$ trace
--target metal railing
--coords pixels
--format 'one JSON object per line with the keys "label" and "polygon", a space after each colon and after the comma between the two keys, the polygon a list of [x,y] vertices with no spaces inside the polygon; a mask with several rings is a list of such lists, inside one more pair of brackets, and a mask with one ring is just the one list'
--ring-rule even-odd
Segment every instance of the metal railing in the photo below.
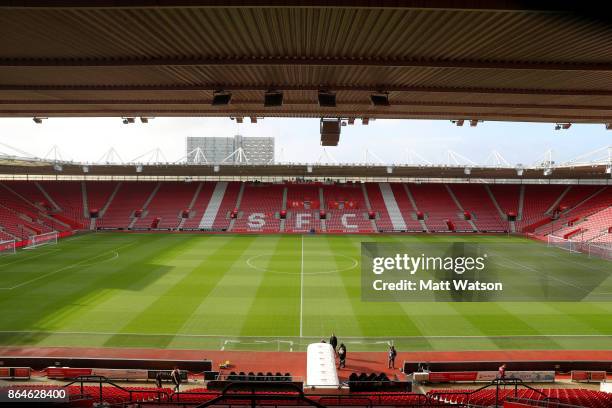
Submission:
{"label": "metal railing", "polygon": [[496,379],[481,387],[470,391],[463,391],[433,392],[427,395],[437,398],[451,396],[464,396],[466,397],[465,401],[455,401],[455,403],[462,403],[469,407],[478,407],[479,405],[474,404],[471,402],[473,395],[486,389],[495,386],[495,399],[494,406],[499,408],[499,404],[504,402],[502,399],[500,402],[500,386],[511,385],[514,389],[514,398],[518,398],[518,388],[521,386],[534,392],[544,397],[543,401],[552,401],[556,399],[558,402],[558,399],[550,397],[543,392],[524,383],[523,380],[515,378],[510,378],[506,379]]}
{"label": "metal railing", "polygon": [[[84,388],[86,384],[97,384],[99,394],[98,399],[100,403],[105,402],[114,402],[118,403],[129,402],[135,402],[134,394],[149,394],[155,397],[158,402],[168,401],[170,399],[168,393],[161,389],[152,390],[142,389],[135,390],[126,388],[116,384],[106,377],[93,375],[91,376],[81,376],[77,377],[72,381],[62,386],[66,388],[73,385],[79,385],[80,396],[92,396],[86,393]],[[128,400],[109,401],[109,397],[104,397],[103,392],[103,385],[106,384],[128,394]]]}

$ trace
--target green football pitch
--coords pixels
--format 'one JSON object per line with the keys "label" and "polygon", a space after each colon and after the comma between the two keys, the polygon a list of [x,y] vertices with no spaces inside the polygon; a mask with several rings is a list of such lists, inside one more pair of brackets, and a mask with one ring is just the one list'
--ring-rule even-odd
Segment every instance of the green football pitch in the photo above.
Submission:
{"label": "green football pitch", "polygon": [[[401,350],[594,349],[610,349],[612,345],[612,278],[604,280],[580,301],[564,302],[365,302],[361,300],[360,242],[418,243],[459,241],[519,243],[533,255],[524,259],[510,246],[499,267],[506,273],[536,274],[542,269],[565,272],[564,282],[577,287],[591,271],[610,274],[611,262],[574,254],[519,237],[497,236],[399,235],[237,235],[114,233],[92,233],[69,238],[52,245],[0,257],[0,345],[47,346],[188,348],[207,350],[304,350],[307,344],[326,338],[333,332],[353,350],[384,350],[391,341]],[[574,272],[567,278],[568,267]]]}

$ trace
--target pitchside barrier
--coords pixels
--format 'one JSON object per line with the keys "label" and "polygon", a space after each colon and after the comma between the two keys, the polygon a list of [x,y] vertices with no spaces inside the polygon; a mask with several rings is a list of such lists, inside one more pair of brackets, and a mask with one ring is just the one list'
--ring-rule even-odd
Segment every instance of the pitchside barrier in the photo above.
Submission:
{"label": "pitchside barrier", "polygon": [[[543,372],[552,371],[558,372],[585,371],[605,371],[610,369],[612,361],[566,360],[537,360],[532,361],[502,361],[507,364],[509,370],[516,371],[526,371],[530,372],[539,371]],[[404,361],[404,373],[408,374],[421,372],[423,366],[428,366],[429,370],[427,372],[431,373],[466,372],[484,372],[488,371],[497,373],[498,368],[502,362],[498,361],[436,361],[430,362]]]}
{"label": "pitchside barrier", "polygon": [[29,380],[31,375],[31,367],[0,367],[0,379],[5,380]]}
{"label": "pitchside barrier", "polygon": [[606,371],[594,371],[576,370],[572,370],[571,373],[571,380],[575,382],[588,382],[586,383],[595,382],[606,382]]}
{"label": "pitchside barrier", "polygon": [[[115,358],[90,358],[68,357],[37,357],[15,356],[13,357],[0,357],[0,365],[9,366],[22,366],[31,367],[35,369],[47,369],[51,367],[59,368],[64,367],[68,369],[82,369],[86,370],[97,369],[132,369],[135,367],[146,370],[171,370],[175,367],[192,372],[212,371],[212,361],[207,359],[193,360],[151,359]],[[92,375],[84,372],[82,375]]]}
{"label": "pitchside barrier", "polygon": [[[109,380],[138,381],[156,380],[158,373],[161,373],[161,379],[167,381],[171,381],[171,374],[172,370],[157,370],[135,369],[117,369],[95,368],[79,368],[57,367],[47,367],[46,372],[47,378],[52,379],[72,380],[82,377],[88,377],[92,376],[99,377],[103,377]],[[185,370],[180,370],[181,379],[187,382],[189,373]]]}
{"label": "pitchside barrier", "polygon": [[596,243],[574,240],[552,235],[547,235],[548,242],[548,246],[562,249],[572,253],[583,253],[591,257],[591,256],[609,260],[612,260],[612,243]]}
{"label": "pitchside barrier", "polygon": [[[415,382],[434,383],[475,382],[490,382],[498,378],[498,371],[453,371],[451,372],[416,372],[411,375]],[[552,383],[555,379],[555,371],[506,371],[506,379],[516,379],[526,383],[527,382],[544,383],[548,382]]]}

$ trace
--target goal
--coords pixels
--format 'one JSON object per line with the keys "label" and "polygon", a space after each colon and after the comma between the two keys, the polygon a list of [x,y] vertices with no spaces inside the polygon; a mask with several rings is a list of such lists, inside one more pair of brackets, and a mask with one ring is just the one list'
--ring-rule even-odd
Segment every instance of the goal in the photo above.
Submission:
{"label": "goal", "polygon": [[579,252],[578,246],[579,242],[569,239],[557,236],[552,235],[548,235],[548,247],[555,247],[566,250],[570,252]]}
{"label": "goal", "polygon": [[15,240],[9,240],[5,241],[0,241],[0,256],[7,255],[15,254],[16,253],[16,249]]}
{"label": "goal", "polygon": [[608,260],[612,260],[612,243],[599,242],[577,241],[552,235],[548,235],[548,246],[560,248],[575,253],[582,253],[586,254],[590,257],[592,256]]}
{"label": "goal", "polygon": [[46,245],[53,245],[57,244],[58,235],[57,230],[53,232],[38,235],[34,235],[29,238],[26,245],[24,249],[34,249]]}

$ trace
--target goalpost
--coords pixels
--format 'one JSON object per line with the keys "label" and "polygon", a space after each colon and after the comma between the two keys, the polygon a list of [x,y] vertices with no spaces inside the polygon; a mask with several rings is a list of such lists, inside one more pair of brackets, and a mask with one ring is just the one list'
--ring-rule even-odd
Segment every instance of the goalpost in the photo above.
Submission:
{"label": "goalpost", "polygon": [[0,256],[7,255],[11,255],[16,253],[16,244],[15,246],[16,241],[14,240],[8,240],[4,241],[0,241]]}
{"label": "goalpost", "polygon": [[587,255],[609,260],[612,260],[612,243],[585,242],[572,240],[552,235],[548,235],[548,247],[555,247],[563,249],[573,253],[583,253]]}
{"label": "goalpost", "polygon": [[555,247],[566,250],[570,252],[579,252],[578,244],[579,242],[569,239],[557,236],[551,235],[546,236],[548,237],[548,247]]}
{"label": "goalpost", "polygon": [[34,235],[28,238],[27,244],[23,249],[34,249],[44,245],[53,245],[57,244],[58,236],[58,232],[56,231],[38,235]]}

